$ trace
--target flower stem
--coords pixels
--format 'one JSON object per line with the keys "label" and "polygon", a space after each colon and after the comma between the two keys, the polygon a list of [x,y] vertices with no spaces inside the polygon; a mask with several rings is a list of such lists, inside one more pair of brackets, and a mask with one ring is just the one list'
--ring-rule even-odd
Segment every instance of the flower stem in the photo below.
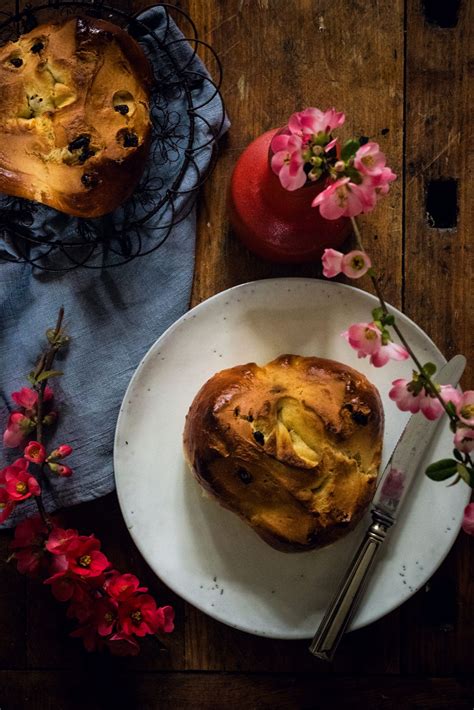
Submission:
{"label": "flower stem", "polygon": [[[392,327],[409,354],[416,366],[429,392],[438,399],[451,422],[457,423],[457,418],[449,410],[446,403],[440,394],[435,384],[428,375],[425,374],[423,367],[406,339],[395,321]],[[384,297],[377,277],[371,273],[370,277],[381,306],[385,315],[390,315],[388,311]],[[365,252],[360,231],[356,219],[351,217],[351,221],[354,231],[357,246],[359,250]]]}
{"label": "flower stem", "polygon": [[[40,357],[33,376],[38,377],[44,371],[50,370],[60,346],[54,343],[54,338],[58,336],[61,330],[64,314],[64,309],[62,306],[59,311],[53,337],[53,342],[46,351]],[[43,443],[43,420],[44,394],[48,379],[44,379],[37,387],[38,397],[37,406],[36,439],[39,443]],[[36,505],[45,525],[51,530],[52,525],[45,508],[41,492],[40,495],[35,497]],[[44,477],[43,464],[40,468],[40,480]]]}

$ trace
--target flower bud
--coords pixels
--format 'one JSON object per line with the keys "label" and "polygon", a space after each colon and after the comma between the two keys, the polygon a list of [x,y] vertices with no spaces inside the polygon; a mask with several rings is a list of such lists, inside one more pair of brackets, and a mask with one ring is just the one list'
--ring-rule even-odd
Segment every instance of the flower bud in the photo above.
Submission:
{"label": "flower bud", "polygon": [[345,165],[344,161],[340,160],[339,160],[335,163],[334,168],[336,172],[343,172],[345,169]]}
{"label": "flower bud", "polygon": [[314,181],[318,180],[322,173],[321,169],[317,168],[313,168],[308,174],[308,178],[312,181]]}
{"label": "flower bud", "polygon": [[324,148],[320,145],[313,145],[312,150],[313,154],[316,156],[318,156],[324,153]]}
{"label": "flower bud", "polygon": [[57,413],[53,411],[46,415],[43,419],[43,425],[45,426],[49,426],[53,424],[56,421],[57,417]]}
{"label": "flower bud", "polygon": [[51,462],[48,462],[48,466],[52,472],[62,477],[67,477],[71,476],[73,472],[71,468],[67,466]]}
{"label": "flower bud", "polygon": [[66,457],[70,455],[73,450],[71,446],[67,445],[61,445],[58,447],[49,454],[47,461],[55,461]]}
{"label": "flower bud", "polygon": [[320,157],[314,156],[310,158],[309,161],[313,166],[317,167],[321,166],[321,165],[323,161]]}

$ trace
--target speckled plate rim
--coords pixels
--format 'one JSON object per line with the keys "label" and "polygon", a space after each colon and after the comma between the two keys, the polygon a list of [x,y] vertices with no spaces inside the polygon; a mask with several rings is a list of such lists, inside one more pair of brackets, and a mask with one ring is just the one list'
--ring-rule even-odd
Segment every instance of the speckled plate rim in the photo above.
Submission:
{"label": "speckled plate rim", "polygon": [[[249,288],[258,289],[260,284],[277,286],[281,291],[288,285],[309,283],[309,285],[322,284],[326,287],[356,292],[359,297],[366,299],[369,308],[378,305],[378,299],[371,294],[355,287],[326,280],[291,277],[282,277],[243,283],[218,293],[202,302],[187,312],[170,326],[155,342],[142,359],[132,377],[125,393],[117,421],[114,444],[114,472],[120,508],[126,524],[137,548],[159,578],[174,592],[186,601],[213,618],[232,627],[252,634],[279,639],[293,640],[310,638],[315,628],[311,632],[298,630],[292,633],[288,630],[284,632],[256,628],[243,623],[237,623],[228,615],[199,602],[194,595],[178,585],[153,564],[149,557],[145,538],[140,533],[136,520],[131,517],[130,502],[124,495],[118,442],[126,436],[127,421],[125,406],[141,375],[144,366],[181,325],[183,321],[205,310],[210,304],[223,299],[229,299],[243,290]],[[448,528],[442,549],[437,548],[436,561],[431,563],[414,587],[408,587],[401,589],[398,597],[395,601],[369,613],[362,618],[357,614],[350,627],[351,631],[365,626],[378,620],[401,605],[426,584],[445,559],[456,539],[460,529],[462,520],[462,506],[456,518],[452,517],[452,527]],[[403,313],[387,303],[390,310],[402,324],[409,325],[436,354],[439,367],[447,361],[429,336],[414,322]],[[470,490],[466,488],[463,500],[466,505],[470,498]],[[359,530],[359,538],[362,533],[360,526],[350,535],[355,535]]]}

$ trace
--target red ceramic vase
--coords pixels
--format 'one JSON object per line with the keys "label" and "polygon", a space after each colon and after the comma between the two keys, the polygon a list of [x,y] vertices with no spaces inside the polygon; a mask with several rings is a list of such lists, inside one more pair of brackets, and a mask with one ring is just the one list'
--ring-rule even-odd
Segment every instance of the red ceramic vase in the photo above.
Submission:
{"label": "red ceramic vase", "polygon": [[261,135],[248,146],[237,161],[231,180],[229,206],[230,222],[236,234],[248,249],[263,259],[283,263],[302,263],[320,259],[325,248],[339,248],[351,232],[350,219],[326,220],[321,216],[318,208],[311,207],[312,200],[328,185],[323,179],[294,191],[285,190],[270,165],[270,146],[272,138],[281,129],[273,129]]}

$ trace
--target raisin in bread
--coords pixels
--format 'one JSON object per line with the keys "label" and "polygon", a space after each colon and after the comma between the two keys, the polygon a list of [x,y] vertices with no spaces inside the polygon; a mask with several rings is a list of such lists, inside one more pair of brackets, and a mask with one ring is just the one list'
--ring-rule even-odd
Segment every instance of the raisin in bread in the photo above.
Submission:
{"label": "raisin in bread", "polygon": [[383,410],[377,390],[362,374],[343,364],[319,358],[284,355],[262,367],[253,363],[224,370],[214,375],[198,392],[187,415],[184,434],[185,455],[199,483],[224,506],[240,516],[270,545],[283,551],[305,551],[333,542],[353,528],[362,516],[374,494],[382,447],[383,425]]}
{"label": "raisin in bread", "polygon": [[75,17],[41,26],[0,48],[0,192],[37,201],[69,214],[84,217],[96,217],[112,211],[130,196],[144,169],[149,147],[151,128],[149,113],[149,101],[152,78],[151,68],[140,46],[121,28],[105,21],[84,17]]}

